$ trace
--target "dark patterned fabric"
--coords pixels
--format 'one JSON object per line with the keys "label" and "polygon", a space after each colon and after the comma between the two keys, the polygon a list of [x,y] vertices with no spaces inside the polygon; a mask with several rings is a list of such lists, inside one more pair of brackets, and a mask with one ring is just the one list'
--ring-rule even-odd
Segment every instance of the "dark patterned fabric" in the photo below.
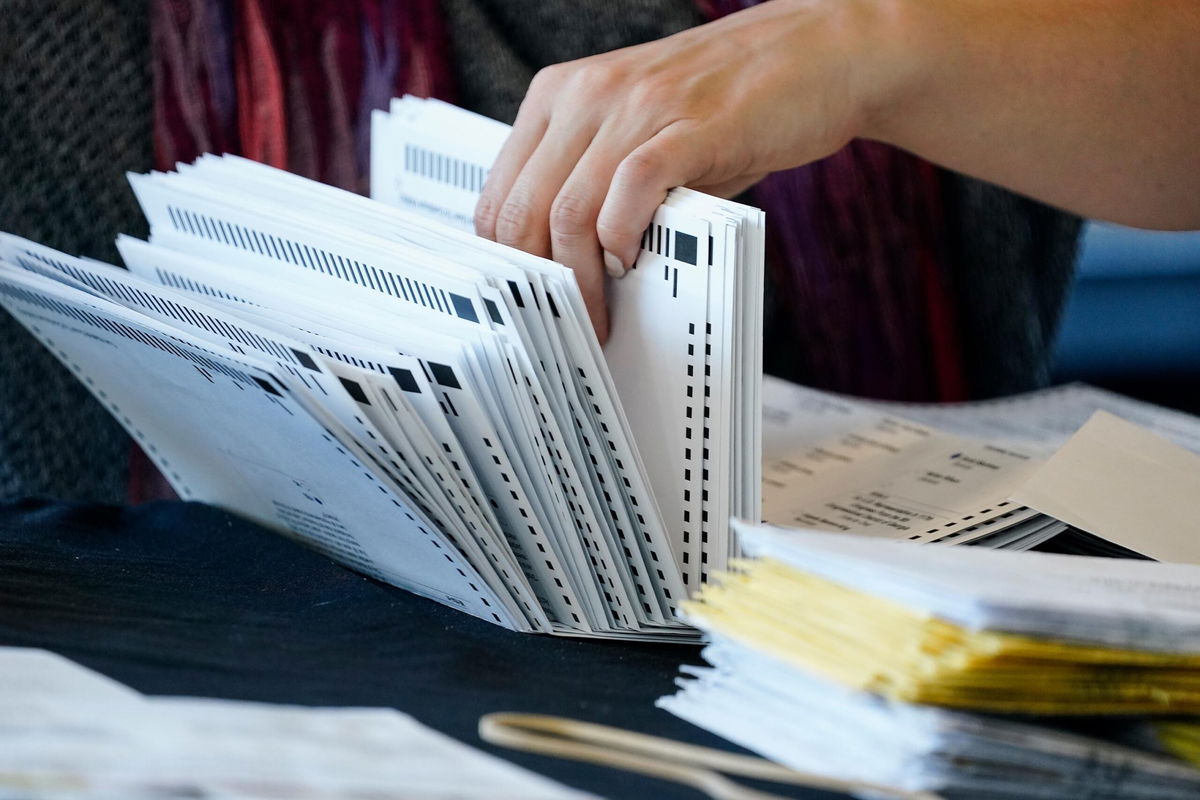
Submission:
{"label": "dark patterned fabric", "polygon": [[[151,166],[148,31],[145,0],[0,0],[0,228],[67,251],[108,260],[116,259],[113,238],[120,231],[143,235],[143,222],[122,174],[127,170],[145,170]],[[5,312],[0,311],[0,497],[31,495],[115,501],[124,498],[129,443],[119,426],[60,364]]]}
{"label": "dark patterned fabric", "polygon": [[953,276],[962,352],[966,355],[965,368],[971,396],[981,398],[999,396],[1045,386],[1050,382],[1054,341],[1073,279],[1077,246],[1082,222],[1079,218],[984,182],[946,173],[946,187],[948,230],[956,262]]}

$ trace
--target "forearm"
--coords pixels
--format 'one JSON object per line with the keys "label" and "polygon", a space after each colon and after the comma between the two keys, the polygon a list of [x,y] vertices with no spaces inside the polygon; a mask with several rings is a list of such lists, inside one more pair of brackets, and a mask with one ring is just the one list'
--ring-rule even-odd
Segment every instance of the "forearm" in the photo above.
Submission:
{"label": "forearm", "polygon": [[890,73],[900,75],[875,96],[865,87],[861,135],[901,147],[948,167],[1085,215],[1143,227],[1200,228],[1200,3],[1188,0],[883,0],[878,46],[864,58],[885,64]]}

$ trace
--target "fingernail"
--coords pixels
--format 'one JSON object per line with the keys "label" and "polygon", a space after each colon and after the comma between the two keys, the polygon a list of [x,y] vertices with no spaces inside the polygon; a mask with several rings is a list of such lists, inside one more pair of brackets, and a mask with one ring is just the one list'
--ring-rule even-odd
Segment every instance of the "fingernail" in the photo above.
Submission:
{"label": "fingernail", "polygon": [[607,274],[611,277],[616,278],[622,278],[626,272],[626,268],[619,258],[606,251],[602,254]]}

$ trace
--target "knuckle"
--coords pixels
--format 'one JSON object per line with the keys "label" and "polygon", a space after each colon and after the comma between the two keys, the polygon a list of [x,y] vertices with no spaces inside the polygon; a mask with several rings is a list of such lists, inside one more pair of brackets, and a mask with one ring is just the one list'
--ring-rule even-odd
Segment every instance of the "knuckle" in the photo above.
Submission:
{"label": "knuckle", "polygon": [[594,204],[584,197],[574,193],[563,192],[559,194],[552,205],[550,213],[550,228],[555,235],[564,238],[572,238],[580,236],[592,229],[596,211]]}
{"label": "knuckle", "polygon": [[646,109],[655,109],[656,111],[669,114],[669,107],[677,101],[677,94],[670,86],[664,85],[662,81],[652,78],[646,78],[636,82],[628,87],[628,96],[630,104],[635,108]]}
{"label": "knuckle", "polygon": [[625,71],[617,65],[608,62],[586,61],[580,63],[576,68],[572,77],[573,87],[582,92],[595,96],[602,96],[609,95],[620,89],[626,82]]}
{"label": "knuckle", "polygon": [[629,239],[637,236],[640,232],[633,229],[631,224],[627,221],[615,219],[603,216],[597,221],[596,230],[600,242],[603,248],[611,252],[618,252]]}
{"label": "knuckle", "polygon": [[534,75],[531,81],[528,94],[534,95],[550,91],[560,85],[565,75],[566,69],[566,64],[554,64],[539,69]]}
{"label": "knuckle", "polygon": [[622,161],[617,170],[618,177],[622,183],[628,183],[639,185],[653,180],[660,171],[663,165],[663,158],[658,148],[643,146],[634,150]]}
{"label": "knuckle", "polygon": [[474,212],[474,222],[476,230],[480,235],[489,236],[494,236],[499,208],[499,204],[494,197],[485,192],[478,200]]}
{"label": "knuckle", "polygon": [[523,242],[532,226],[532,217],[534,209],[528,199],[521,196],[510,195],[500,208],[495,221],[496,240],[504,244],[515,245]]}

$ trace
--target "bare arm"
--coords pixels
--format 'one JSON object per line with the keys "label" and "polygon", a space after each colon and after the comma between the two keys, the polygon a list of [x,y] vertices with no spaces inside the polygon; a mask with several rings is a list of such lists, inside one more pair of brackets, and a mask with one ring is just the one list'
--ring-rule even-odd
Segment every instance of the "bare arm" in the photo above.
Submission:
{"label": "bare arm", "polygon": [[479,233],[575,267],[599,335],[607,335],[602,271],[618,274],[636,257],[638,238],[668,189],[683,184],[720,194],[736,194],[770,171],[796,166],[831,154],[854,137],[872,138],[910,150],[930,160],[1085,215],[1148,227],[1200,228],[1200,4],[1194,0],[776,0],[652,43],[548,68],[536,76],[476,211]]}
{"label": "bare arm", "polygon": [[901,39],[903,48],[923,55],[908,84],[893,95],[859,134],[902,147],[955,170],[990,181],[1081,214],[1136,226],[1167,229],[1200,227],[1200,3],[1183,0],[921,0],[912,5]]}

